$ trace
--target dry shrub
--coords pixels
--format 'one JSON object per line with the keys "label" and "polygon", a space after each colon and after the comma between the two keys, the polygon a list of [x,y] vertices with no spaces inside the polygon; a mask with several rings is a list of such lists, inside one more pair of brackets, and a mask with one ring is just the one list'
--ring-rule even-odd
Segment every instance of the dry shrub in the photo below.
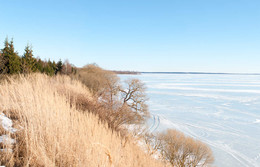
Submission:
{"label": "dry shrub", "polygon": [[112,72],[104,70],[96,65],[97,64],[89,64],[78,70],[78,73],[75,77],[80,80],[83,84],[87,86],[92,93],[97,97],[103,97],[104,99],[104,95],[107,99],[107,92],[113,92],[110,95],[116,94],[116,90],[118,85],[119,78]]}
{"label": "dry shrub", "polygon": [[141,133],[141,138],[145,144],[146,147],[145,148],[146,152],[150,154],[151,155],[157,156],[159,158],[163,160],[165,160],[162,156],[160,150],[161,152],[162,145],[160,140],[158,140],[157,136],[151,133],[146,132],[142,134]]}
{"label": "dry shrub", "polygon": [[129,108],[124,106],[119,108],[115,110],[113,110],[101,104],[97,104],[96,107],[95,111],[94,109],[94,114],[96,114],[97,113],[101,121],[106,122],[111,129],[117,131],[122,133],[120,134],[125,134],[126,129],[125,128],[125,127],[121,125],[124,125],[132,123],[133,123],[132,120],[136,119],[136,114],[129,110]]}
{"label": "dry shrub", "polygon": [[[130,140],[126,141],[116,132],[112,132],[105,123],[101,123],[97,117],[89,112],[79,112],[69,97],[74,91],[74,95],[80,94],[86,98],[90,94],[84,86],[69,79],[61,77],[53,78],[40,74],[35,74],[17,79],[10,78],[0,84],[0,111],[9,111],[13,118],[17,118],[19,124],[22,128],[14,135],[16,142],[13,148],[13,152],[1,152],[0,165],[13,166],[88,166],[92,167],[101,166],[134,166],[163,166],[163,164],[143,152],[135,145]],[[89,97],[88,101],[91,101],[91,97]]]}
{"label": "dry shrub", "polygon": [[101,120],[107,122],[110,128],[117,131],[123,129],[123,125],[130,124],[139,124],[144,122],[149,115],[148,108],[146,104],[147,99],[145,93],[145,87],[143,83],[138,79],[126,80],[124,86],[120,85],[119,79],[115,73],[103,69],[94,64],[89,64],[78,70],[78,74],[74,77],[79,79],[93,93],[96,99],[94,104],[89,105],[85,105],[78,100],[81,107],[80,110],[88,110],[94,107],[95,108],[94,113],[98,115]]}
{"label": "dry shrub", "polygon": [[184,135],[183,133],[176,130],[169,129],[166,133],[163,133],[159,134],[158,139],[160,143],[160,149],[162,154],[164,158],[170,162],[173,166],[180,167],[199,167],[208,166],[213,163],[214,160],[211,149],[205,144],[201,142],[190,137]]}

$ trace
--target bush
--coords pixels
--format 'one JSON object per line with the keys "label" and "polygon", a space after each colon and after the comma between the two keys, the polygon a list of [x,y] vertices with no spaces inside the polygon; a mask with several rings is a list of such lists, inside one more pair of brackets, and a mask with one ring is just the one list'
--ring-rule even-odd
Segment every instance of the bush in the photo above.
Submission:
{"label": "bush", "polygon": [[80,80],[85,84],[96,97],[102,97],[107,99],[106,95],[107,97],[108,92],[114,94],[116,94],[116,90],[119,79],[115,74],[115,73],[108,71],[104,70],[96,65],[97,64],[89,64],[80,69],[79,69],[77,77]]}
{"label": "bush", "polygon": [[160,146],[160,150],[162,154],[163,157],[170,162],[173,166],[180,167],[200,167],[207,166],[213,163],[214,160],[211,149],[205,144],[201,142],[190,137],[184,135],[183,133],[176,130],[169,129],[164,133],[160,133],[157,140],[159,140]]}

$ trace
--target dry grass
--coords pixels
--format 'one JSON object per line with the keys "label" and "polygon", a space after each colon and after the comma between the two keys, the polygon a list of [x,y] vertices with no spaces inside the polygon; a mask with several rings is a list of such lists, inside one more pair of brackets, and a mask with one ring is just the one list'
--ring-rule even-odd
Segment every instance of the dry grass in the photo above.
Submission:
{"label": "dry grass", "polygon": [[76,105],[72,100],[79,96],[84,99],[88,99],[89,103],[93,100],[90,93],[83,85],[76,81],[73,81],[66,77],[60,77],[51,78],[41,74],[34,74],[26,77],[20,77],[17,79],[10,78],[0,84],[0,112],[5,111],[6,115],[17,119],[17,123],[24,128],[15,134],[9,135],[16,139],[16,143],[12,146],[13,152],[1,152],[0,165],[13,166],[88,166],[92,167],[101,166],[134,166],[132,167],[146,166],[150,167],[154,166],[159,167],[164,165],[146,154],[130,141],[126,141],[117,133],[110,130],[106,124],[100,122],[96,116],[88,112],[80,112],[76,109]]}

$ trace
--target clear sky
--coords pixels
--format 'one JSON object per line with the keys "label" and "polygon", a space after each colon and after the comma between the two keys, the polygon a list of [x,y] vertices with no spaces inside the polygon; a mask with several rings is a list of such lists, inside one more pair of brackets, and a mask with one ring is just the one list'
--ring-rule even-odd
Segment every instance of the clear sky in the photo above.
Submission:
{"label": "clear sky", "polygon": [[15,47],[21,56],[27,43],[32,44],[35,55],[43,59],[62,60],[68,59],[73,64],[79,67],[89,63],[96,63],[105,69],[118,70],[153,71],[182,71],[205,72],[255,72],[260,73],[260,0],[90,0],[0,0],[0,48],[2,48],[5,37],[14,38]]}

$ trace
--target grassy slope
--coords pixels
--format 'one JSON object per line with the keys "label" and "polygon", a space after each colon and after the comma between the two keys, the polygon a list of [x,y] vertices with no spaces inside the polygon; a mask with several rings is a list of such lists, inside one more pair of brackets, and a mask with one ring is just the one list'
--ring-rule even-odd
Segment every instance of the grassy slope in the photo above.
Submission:
{"label": "grassy slope", "polygon": [[164,165],[146,154],[130,141],[127,141],[121,138],[118,133],[114,132],[107,128],[107,125],[99,122],[97,117],[86,112],[84,113],[77,111],[73,105],[73,99],[70,97],[76,97],[78,96],[86,98],[91,102],[92,100],[90,93],[80,82],[70,80],[68,77],[57,77],[51,78],[41,74],[35,74],[25,77],[12,78],[0,84],[0,112],[3,112],[17,122],[16,127],[22,126],[17,134],[9,134],[18,141],[13,147],[13,153],[0,153],[0,165],[14,166],[89,166],[93,167],[100,166],[134,166],[132,167],[146,166],[150,167],[154,166],[159,167]]}

